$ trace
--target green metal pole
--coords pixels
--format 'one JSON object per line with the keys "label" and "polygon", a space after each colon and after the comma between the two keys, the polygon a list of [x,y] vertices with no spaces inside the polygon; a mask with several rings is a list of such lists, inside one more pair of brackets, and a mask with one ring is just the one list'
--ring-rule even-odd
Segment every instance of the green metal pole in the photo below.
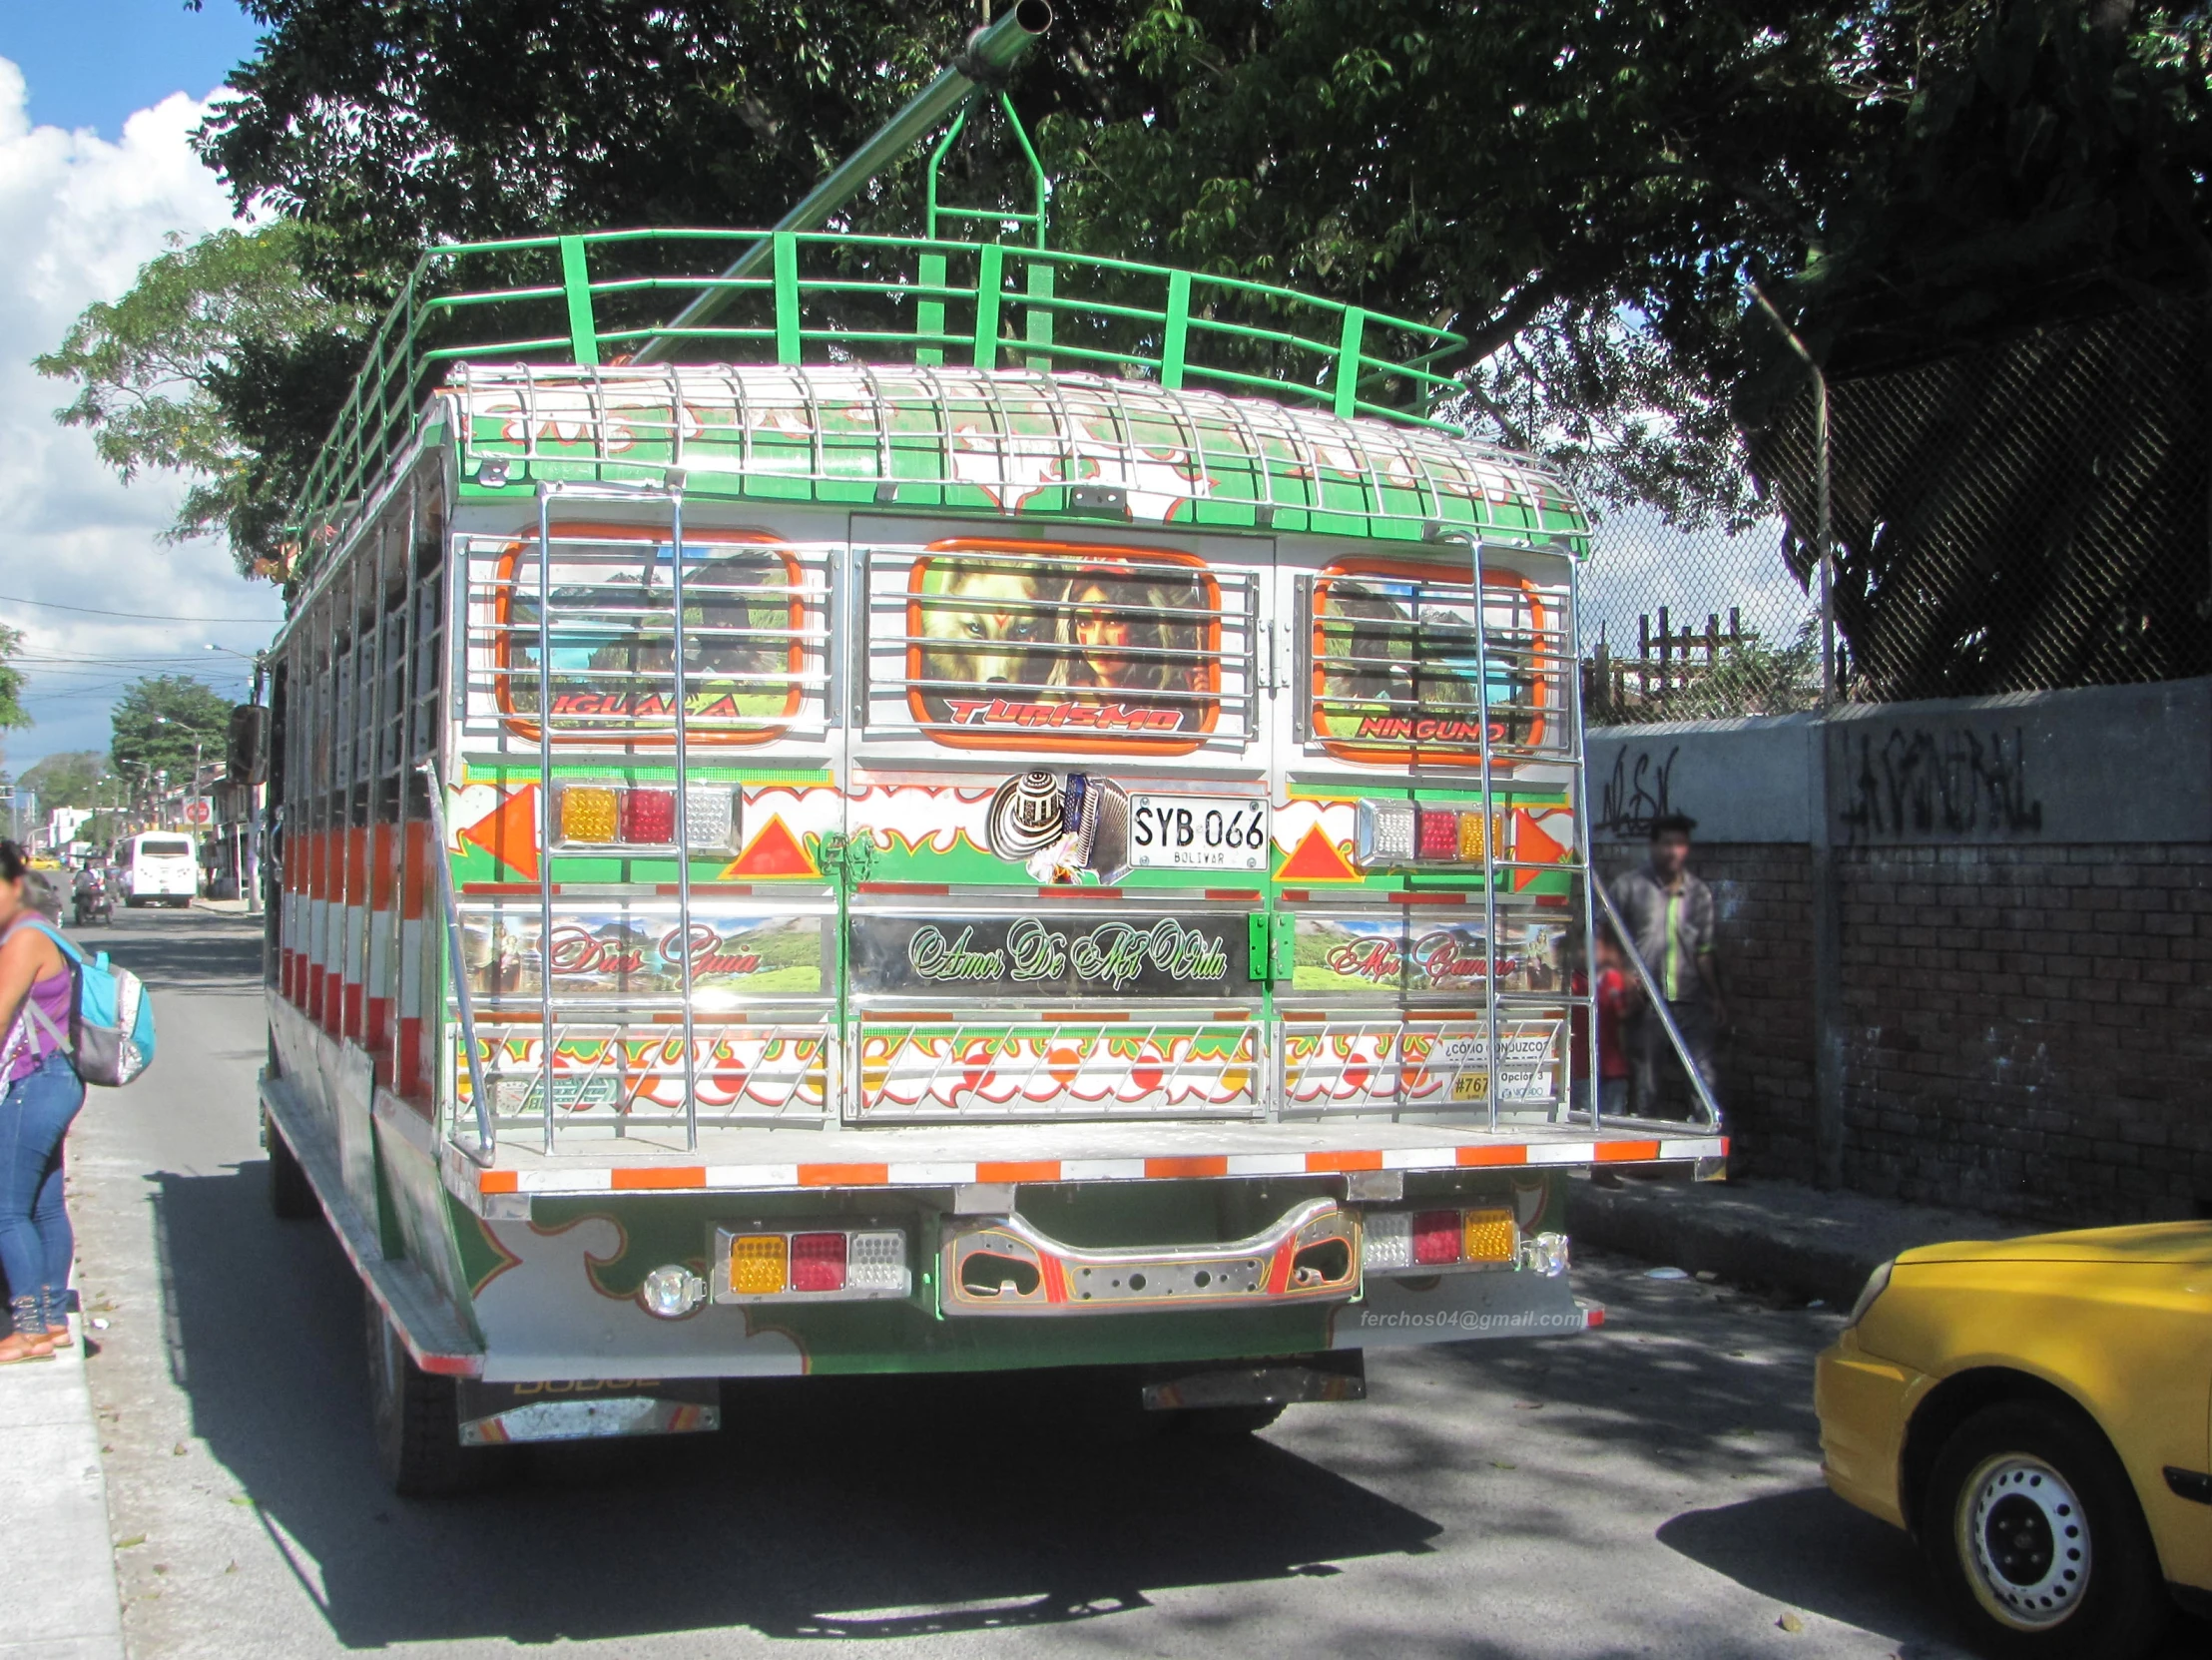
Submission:
{"label": "green metal pole", "polygon": [[[721,274],[725,283],[756,276],[773,261],[774,234],[818,229],[876,175],[955,110],[976,89],[975,71],[991,78],[1014,67],[1053,20],[1048,0],[1019,0],[1002,18],[971,35],[963,53],[771,229],[771,234],[753,245]],[[672,331],[705,327],[731,302],[736,290],[719,286],[702,292],[669,324]],[[681,334],[674,332],[650,340],[633,356],[636,363],[665,361],[680,343]]]}

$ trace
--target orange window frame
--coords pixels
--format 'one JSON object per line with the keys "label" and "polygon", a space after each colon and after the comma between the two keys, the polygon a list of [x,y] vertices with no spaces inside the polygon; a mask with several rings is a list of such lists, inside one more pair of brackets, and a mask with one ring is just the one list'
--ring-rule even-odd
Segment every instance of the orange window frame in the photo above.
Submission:
{"label": "orange window frame", "polygon": [[[919,732],[944,748],[975,751],[1022,751],[1066,754],[1183,755],[1198,751],[1218,728],[1222,697],[1222,605],[1220,585],[1204,557],[1179,551],[1106,544],[955,538],[929,544],[909,565],[905,626],[908,711]],[[1194,732],[1156,740],[1065,735],[1052,729],[1028,729],[1010,734],[951,727],[930,715],[917,682],[923,678],[922,612],[924,575],[933,559],[967,554],[1013,559],[1036,554],[1063,556],[1093,562],[1196,572],[1211,618],[1204,628],[1209,684],[1198,692],[1202,702],[1181,706],[1198,710],[1201,721]],[[1030,694],[1045,689],[1008,688],[1029,703],[1044,701]]]}
{"label": "orange window frame", "polygon": [[[1324,567],[1313,585],[1308,625],[1311,632],[1307,682],[1302,694],[1308,700],[1310,728],[1323,751],[1336,759],[1366,764],[1404,765],[1416,759],[1429,766],[1481,767],[1480,749],[1439,752],[1422,748],[1417,740],[1401,743],[1332,737],[1321,693],[1321,660],[1328,655],[1324,645],[1325,601],[1330,581],[1364,576],[1472,588],[1471,573],[1461,580],[1458,567],[1418,561],[1384,558],[1352,558]],[[1546,627],[1546,609],[1533,582],[1507,572],[1484,571],[1483,587],[1515,589],[1526,599],[1534,628]],[[1531,666],[1531,701],[1539,711],[1545,707],[1548,682],[1541,660]],[[1545,721],[1541,713],[1533,716],[1525,744],[1532,747],[1542,743]],[[1480,688],[1482,720],[1488,723],[1487,686]],[[1485,627],[1480,601],[1476,601],[1476,628]]]}
{"label": "orange window frame", "polygon": [[[749,530],[686,530],[684,545],[707,544],[756,547],[776,552],[785,567],[793,638],[786,660],[792,678],[784,711],[761,719],[782,724],[765,726],[757,732],[686,732],[687,746],[755,747],[782,739],[804,702],[803,677],[805,661],[803,571],[796,556],[780,536]],[[514,635],[511,622],[516,577],[522,555],[537,543],[535,536],[517,538],[502,551],[494,576],[494,698],[501,718],[510,733],[533,743],[541,740],[539,722],[515,711],[512,698]],[[556,727],[550,738],[553,744],[603,745],[611,740],[647,749],[674,748],[675,734],[640,734],[615,731],[564,732]],[[559,526],[559,534],[643,542],[638,525],[581,523]]]}

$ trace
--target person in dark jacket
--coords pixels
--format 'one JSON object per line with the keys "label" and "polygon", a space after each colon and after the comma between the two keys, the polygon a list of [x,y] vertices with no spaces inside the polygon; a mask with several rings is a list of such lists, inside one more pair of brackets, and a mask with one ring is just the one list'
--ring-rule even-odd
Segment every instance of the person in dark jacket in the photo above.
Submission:
{"label": "person in dark jacket", "polygon": [[[1650,997],[1663,999],[1682,1036],[1689,1060],[1717,1101],[1719,1094],[1715,1049],[1726,1019],[1721,962],[1716,943],[1716,908],[1711,888],[1687,868],[1696,822],[1678,814],[1658,818],[1652,826],[1648,863],[1613,880],[1609,889],[1636,949],[1651,974]],[[1650,1116],[1674,1116],[1667,1103],[1677,1084],[1688,1090],[1665,1030],[1655,1012],[1648,1006],[1630,1018],[1627,1036],[1633,1071],[1633,1111]]]}

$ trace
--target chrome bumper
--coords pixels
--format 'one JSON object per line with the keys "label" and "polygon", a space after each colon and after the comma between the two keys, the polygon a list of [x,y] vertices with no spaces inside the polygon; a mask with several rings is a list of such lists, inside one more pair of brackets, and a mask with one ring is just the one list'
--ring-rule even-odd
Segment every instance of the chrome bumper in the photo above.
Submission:
{"label": "chrome bumper", "polygon": [[939,1254],[940,1308],[946,1316],[1045,1316],[1341,1302],[1357,1297],[1361,1286],[1362,1236],[1359,1214],[1328,1198],[1306,1202],[1257,1234],[1233,1243],[1089,1250],[1056,1242],[1018,1216],[948,1220]]}

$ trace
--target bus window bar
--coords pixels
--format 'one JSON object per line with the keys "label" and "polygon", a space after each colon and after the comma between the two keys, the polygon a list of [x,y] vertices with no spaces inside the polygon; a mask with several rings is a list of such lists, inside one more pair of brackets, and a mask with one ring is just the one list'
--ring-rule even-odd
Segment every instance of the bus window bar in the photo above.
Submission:
{"label": "bus window bar", "polygon": [[[555,1134],[563,1127],[593,1125],[670,1127],[695,1122],[715,1126],[761,1121],[819,1123],[829,1116],[835,1098],[835,1043],[828,1025],[697,1025],[689,1068],[670,1025],[585,1020],[558,1024],[551,1052]],[[493,1119],[514,1124],[543,1119],[548,1056],[536,1029],[506,1028],[479,1040],[477,1067]]]}
{"label": "bus window bar", "polygon": [[[1530,1110],[1555,1108],[1561,1097],[1561,1035],[1569,1025],[1556,998],[1546,1001],[1544,1012],[1500,1026],[1501,1039],[1487,1038],[1488,1019],[1426,1022],[1390,1016],[1374,1019],[1289,1023],[1283,1034],[1284,1113],[1293,1117],[1380,1111],[1482,1115],[1497,1107]],[[1503,1066],[1491,1065],[1497,1041],[1503,1042]]]}
{"label": "bus window bar", "polygon": [[[965,1022],[861,1025],[859,1041],[860,1119],[871,1122],[1176,1118],[1258,1118],[1263,1110],[1257,1081],[1263,1076],[1262,1030],[1256,1025],[1213,1025],[1187,1017],[1146,1023],[1029,1023],[1011,1015],[986,1025]],[[1203,1036],[1221,1054],[1196,1053]]]}

